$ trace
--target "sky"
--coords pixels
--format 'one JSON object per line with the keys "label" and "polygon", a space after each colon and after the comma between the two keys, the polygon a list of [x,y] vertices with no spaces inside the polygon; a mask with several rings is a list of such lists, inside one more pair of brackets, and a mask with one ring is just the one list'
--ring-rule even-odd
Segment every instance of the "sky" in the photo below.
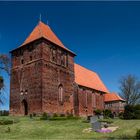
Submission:
{"label": "sky", "polygon": [[[26,38],[37,24],[38,24],[40,15],[41,13],[41,19],[44,23],[48,23],[51,28],[56,34],[65,46],[77,54],[75,58],[75,62],[93,71],[97,72],[110,92],[115,92],[119,93],[119,81],[121,77],[130,74],[132,74],[140,78],[140,2],[136,1],[137,2],[119,2],[121,1],[115,2],[73,2],[29,2],[10,2],[4,1],[0,3],[0,54],[3,53],[9,54],[9,51],[18,47],[23,43]],[[1,109],[9,109],[9,91],[10,87],[9,80],[10,78],[3,72],[1,72],[5,79],[4,104],[0,108]]]}

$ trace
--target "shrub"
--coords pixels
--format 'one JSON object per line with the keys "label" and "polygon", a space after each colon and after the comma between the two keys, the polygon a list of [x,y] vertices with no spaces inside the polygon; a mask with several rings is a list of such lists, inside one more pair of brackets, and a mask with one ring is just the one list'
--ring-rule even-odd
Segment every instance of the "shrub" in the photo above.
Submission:
{"label": "shrub", "polygon": [[104,117],[107,118],[111,117],[112,113],[111,110],[105,109],[103,112]]}
{"label": "shrub", "polygon": [[124,113],[122,112],[119,113],[119,118],[121,119],[125,118],[123,117],[124,115]]}
{"label": "shrub", "polygon": [[45,112],[41,115],[43,116],[39,119],[42,120],[48,120],[49,118],[48,114]]}
{"label": "shrub", "polygon": [[55,113],[54,112],[53,117],[57,117],[59,116]]}
{"label": "shrub", "polygon": [[140,129],[138,129],[136,133],[136,138],[139,139],[140,139]]}
{"label": "shrub", "polygon": [[12,120],[2,119],[4,120],[0,120],[0,125],[4,125],[13,124],[15,122]]}
{"label": "shrub", "polygon": [[73,120],[77,120],[81,118],[77,116],[68,116],[67,119],[70,120],[68,119]]}
{"label": "shrub", "polygon": [[33,117],[36,117],[36,113],[33,113]]}
{"label": "shrub", "polygon": [[81,117],[79,117],[74,116],[76,117],[72,116],[67,117],[69,116],[65,117],[67,116],[63,117],[59,116],[57,117],[51,117],[49,120],[53,121],[58,120],[77,120]]}
{"label": "shrub", "polygon": [[124,119],[140,119],[140,105],[126,105],[125,107],[124,114],[123,115]]}
{"label": "shrub", "polygon": [[67,120],[67,117],[51,117],[49,120],[53,121],[58,120]]}
{"label": "shrub", "polygon": [[101,115],[102,113],[102,111],[98,109],[97,109],[95,110],[94,111],[95,115]]}
{"label": "shrub", "polygon": [[109,124],[113,123],[113,120],[109,119],[100,119],[99,122],[105,122]]}
{"label": "shrub", "polygon": [[60,117],[65,117],[65,114],[60,114]]}
{"label": "shrub", "polygon": [[124,119],[134,119],[134,107],[131,105],[127,105],[125,106],[124,115]]}
{"label": "shrub", "polygon": [[73,117],[73,114],[67,114],[67,117]]}
{"label": "shrub", "polygon": [[74,114],[67,114],[67,119],[73,119],[76,118],[72,115]]}
{"label": "shrub", "polygon": [[9,115],[9,111],[5,110],[1,110],[0,112],[0,116],[8,116]]}
{"label": "shrub", "polygon": [[33,115],[31,114],[30,114],[30,118],[31,120]]}
{"label": "shrub", "polygon": [[110,113],[109,117],[113,119],[114,118],[114,114],[112,113]]}

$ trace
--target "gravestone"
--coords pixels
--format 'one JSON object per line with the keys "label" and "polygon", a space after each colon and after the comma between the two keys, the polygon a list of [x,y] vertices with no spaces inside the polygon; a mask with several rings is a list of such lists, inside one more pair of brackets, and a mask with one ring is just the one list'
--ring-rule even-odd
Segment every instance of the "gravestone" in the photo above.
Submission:
{"label": "gravestone", "polygon": [[100,129],[101,129],[101,122],[98,121],[98,116],[93,116],[90,118],[90,122],[92,126],[92,128],[95,132],[96,131]]}
{"label": "gravestone", "polygon": [[91,117],[90,118],[90,123],[93,123],[97,121],[98,120],[98,116],[93,116]]}
{"label": "gravestone", "polygon": [[92,124],[92,128],[95,132],[96,131],[101,129],[101,122],[97,121],[93,123]]}

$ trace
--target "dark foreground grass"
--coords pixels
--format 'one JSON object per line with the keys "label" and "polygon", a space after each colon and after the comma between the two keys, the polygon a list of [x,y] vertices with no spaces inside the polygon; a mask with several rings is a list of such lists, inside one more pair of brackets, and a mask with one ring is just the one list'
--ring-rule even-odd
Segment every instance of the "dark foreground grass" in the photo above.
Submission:
{"label": "dark foreground grass", "polygon": [[[112,133],[106,134],[102,134],[94,132],[88,133],[82,133],[83,129],[91,127],[89,123],[83,123],[81,119],[77,120],[64,120],[54,121],[40,120],[40,119],[36,117],[32,119],[31,119],[28,117],[18,117],[19,122],[14,124],[6,125],[0,125],[0,139],[4,140],[5,139],[17,139],[21,140],[28,139],[37,139],[35,140],[42,139],[61,139],[65,140],[78,139],[92,139],[90,140],[97,139],[118,139],[127,138],[125,139],[131,138],[135,138],[136,130],[139,129],[140,129],[140,120],[124,120],[116,119],[112,120],[115,122],[111,125],[118,126],[119,126],[119,129],[116,131]],[[9,117],[7,118],[14,119],[15,119],[15,117]],[[9,126],[10,128],[10,133],[8,130],[7,132]],[[1,116],[0,118],[1,120]]]}

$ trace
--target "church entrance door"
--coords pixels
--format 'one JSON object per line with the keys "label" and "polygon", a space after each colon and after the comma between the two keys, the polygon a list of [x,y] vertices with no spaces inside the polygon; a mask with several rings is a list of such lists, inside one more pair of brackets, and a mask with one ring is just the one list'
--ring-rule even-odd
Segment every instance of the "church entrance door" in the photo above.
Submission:
{"label": "church entrance door", "polygon": [[23,109],[24,115],[28,115],[28,104],[26,100],[24,99],[22,102]]}

